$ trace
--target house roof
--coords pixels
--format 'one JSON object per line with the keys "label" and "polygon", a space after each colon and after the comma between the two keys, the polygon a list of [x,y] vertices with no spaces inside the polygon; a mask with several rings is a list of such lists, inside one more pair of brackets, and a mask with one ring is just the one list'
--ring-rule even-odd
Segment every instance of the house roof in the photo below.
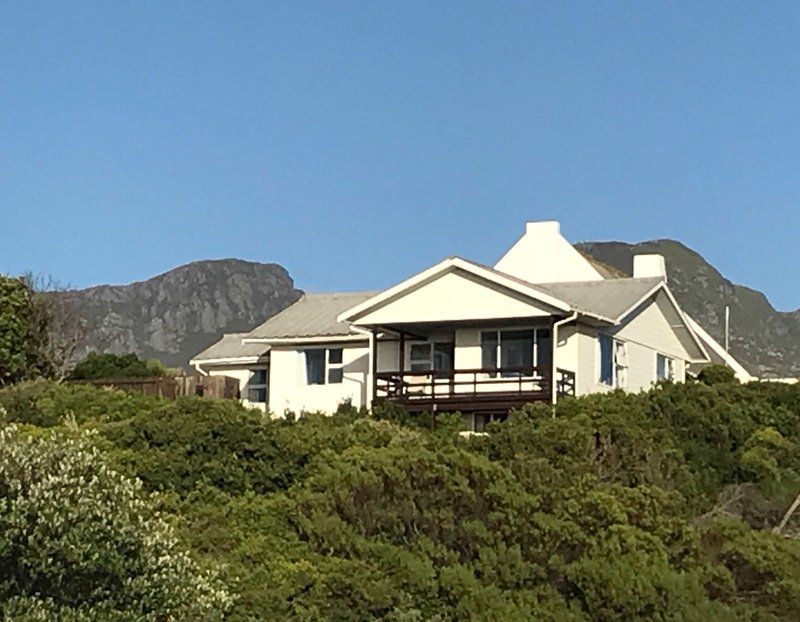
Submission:
{"label": "house roof", "polygon": [[742,382],[747,382],[754,378],[742,364],[726,351],[722,345],[718,342],[701,326],[694,319],[687,315],[686,318],[689,325],[702,342],[708,354],[711,363],[727,365],[734,371],[738,379]]}
{"label": "house roof", "polygon": [[294,304],[272,317],[249,333],[245,335],[245,339],[274,339],[307,338],[350,335],[351,330],[348,324],[337,321],[337,316],[348,309],[360,304],[376,295],[378,292],[351,292],[349,293],[336,293],[306,294]]}
{"label": "house roof", "polygon": [[620,278],[594,281],[536,284],[535,287],[569,304],[574,310],[614,322],[619,321],[665,282],[659,278]]}
{"label": "house roof", "polygon": [[630,275],[606,263],[600,261],[589,254],[576,248],[583,258],[591,264],[605,279],[630,278]]}
{"label": "house roof", "polygon": [[402,295],[406,292],[440,275],[456,270],[464,271],[537,300],[542,303],[563,311],[569,311],[569,305],[522,279],[487,266],[456,256],[452,256],[427,269],[384,291],[375,294],[357,304],[342,310],[338,317],[341,322],[352,321],[365,313],[369,309]]}
{"label": "house roof", "polygon": [[192,358],[190,363],[214,360],[221,360],[251,358],[258,358],[264,355],[270,348],[262,343],[243,343],[242,339],[248,334],[246,333],[231,333],[223,335],[221,339],[210,346]]}

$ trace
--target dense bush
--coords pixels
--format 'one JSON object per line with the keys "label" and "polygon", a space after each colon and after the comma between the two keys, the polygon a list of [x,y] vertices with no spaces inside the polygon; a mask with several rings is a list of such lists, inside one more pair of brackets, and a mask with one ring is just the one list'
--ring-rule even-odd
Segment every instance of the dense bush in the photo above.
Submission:
{"label": "dense bush", "polygon": [[157,497],[161,511],[174,517],[180,538],[199,560],[222,566],[221,577],[236,597],[227,619],[438,621],[485,620],[795,620],[800,601],[800,515],[788,519],[780,534],[774,533],[800,489],[800,386],[718,382],[661,386],[640,396],[617,393],[563,401],[554,415],[550,407],[527,406],[483,436],[464,437],[457,433],[457,417],[439,416],[436,427],[388,409],[377,419],[343,408],[335,416],[307,415],[293,423],[266,420],[262,414],[229,402],[187,398],[175,402],[86,387],[34,383],[0,391],[2,418],[70,435],[76,427],[91,430],[114,469],[135,476]]}
{"label": "dense bush", "polygon": [[709,385],[734,383],[738,382],[735,372],[729,367],[725,365],[710,365],[701,370],[697,377],[699,381]]}
{"label": "dense bush", "polygon": [[115,473],[85,435],[58,432],[37,438],[10,425],[0,432],[0,606],[5,619],[54,619],[154,621],[165,619],[193,621],[221,619],[231,600],[226,589],[194,562],[181,547],[168,523],[156,515],[136,482]]}
{"label": "dense bush", "polygon": [[116,355],[118,354],[92,352],[75,366],[68,377],[73,380],[82,380],[149,377],[158,376],[173,375],[175,374],[156,359],[144,360],[134,354]]}

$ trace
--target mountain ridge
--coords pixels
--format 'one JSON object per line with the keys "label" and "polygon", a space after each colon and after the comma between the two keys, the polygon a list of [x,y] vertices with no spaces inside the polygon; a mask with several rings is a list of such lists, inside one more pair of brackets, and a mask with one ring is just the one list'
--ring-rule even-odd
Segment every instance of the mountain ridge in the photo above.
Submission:
{"label": "mountain ridge", "polygon": [[642,253],[656,253],[665,256],[669,285],[682,308],[697,321],[720,343],[724,343],[724,309],[727,304],[731,309],[730,351],[753,375],[768,377],[800,377],[800,311],[778,311],[764,293],[754,288],[734,283],[728,279],[698,252],[679,241],[670,239],[661,239],[635,243],[615,241],[603,242],[584,242],[575,245],[578,249],[628,275],[632,273],[633,256]]}
{"label": "mountain ridge", "polygon": [[145,280],[122,285],[103,284],[64,292],[76,312],[86,322],[86,336],[83,344],[74,355],[78,359],[93,351],[111,352],[120,354],[132,352],[146,358],[158,358],[168,365],[186,367],[190,357],[220,338],[223,333],[249,331],[261,322],[295,302],[302,294],[285,268],[275,263],[265,263],[227,258],[189,262]]}
{"label": "mountain ridge", "polygon": [[[78,314],[85,318],[87,330],[85,342],[75,355],[80,358],[91,350],[120,353],[134,352],[146,358],[158,358],[169,365],[186,367],[190,358],[220,338],[223,333],[248,331],[294,302],[302,295],[286,268],[276,263],[266,263],[230,258],[192,261],[147,279],[123,285],[101,284],[65,292]],[[698,252],[676,240],[660,239],[635,243],[612,241],[577,243],[575,247],[606,267],[625,275],[632,274],[633,255],[641,253],[657,253],[665,256],[670,287],[683,308],[717,340],[724,343],[724,307],[731,305],[731,353],[755,375],[769,377],[800,376],[800,311],[777,311],[763,293],[753,288],[731,282]]]}

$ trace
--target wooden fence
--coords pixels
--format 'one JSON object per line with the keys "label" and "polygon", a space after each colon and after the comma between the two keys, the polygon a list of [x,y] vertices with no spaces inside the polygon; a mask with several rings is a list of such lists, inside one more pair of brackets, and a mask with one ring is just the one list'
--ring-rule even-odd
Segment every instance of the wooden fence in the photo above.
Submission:
{"label": "wooden fence", "polygon": [[239,399],[239,383],[238,379],[225,376],[216,376],[184,375],[186,376],[168,377],[123,378],[94,379],[90,380],[76,380],[71,382],[101,387],[106,387],[170,399],[192,395],[226,399]]}

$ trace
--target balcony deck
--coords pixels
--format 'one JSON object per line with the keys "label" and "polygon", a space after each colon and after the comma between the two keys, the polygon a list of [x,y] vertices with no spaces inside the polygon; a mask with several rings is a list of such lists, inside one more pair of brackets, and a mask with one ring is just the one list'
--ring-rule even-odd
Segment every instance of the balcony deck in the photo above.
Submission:
{"label": "balcony deck", "polygon": [[[550,402],[553,396],[549,370],[532,367],[489,369],[484,368],[425,371],[379,372],[375,373],[374,401],[378,403],[386,401],[398,404],[410,412],[503,413],[528,403],[545,401]],[[556,388],[558,396],[575,395],[575,372],[557,369]]]}

